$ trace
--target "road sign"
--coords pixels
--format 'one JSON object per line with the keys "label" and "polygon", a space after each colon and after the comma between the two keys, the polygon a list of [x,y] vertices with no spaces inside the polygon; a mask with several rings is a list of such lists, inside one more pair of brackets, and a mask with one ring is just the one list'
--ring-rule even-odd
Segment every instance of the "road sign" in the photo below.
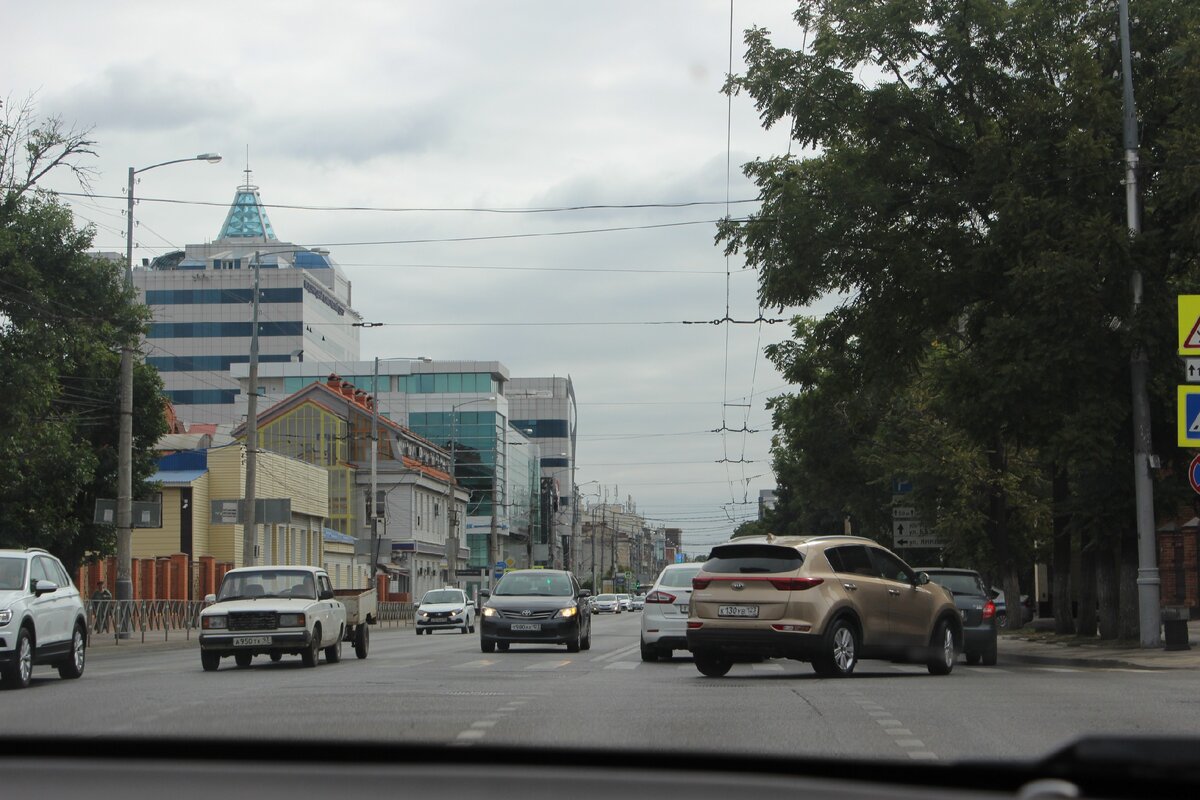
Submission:
{"label": "road sign", "polygon": [[1200,295],[1178,295],[1177,300],[1178,324],[1178,354],[1185,356],[1191,355],[1200,357]]}
{"label": "road sign", "polygon": [[1191,462],[1189,466],[1188,473],[1189,482],[1191,486],[1196,493],[1200,494],[1200,455],[1196,455]]}
{"label": "road sign", "polygon": [[1200,448],[1200,385],[1182,385],[1177,387],[1177,443],[1179,447]]}
{"label": "road sign", "polygon": [[1184,380],[1188,383],[1200,383],[1200,358],[1184,358]]}
{"label": "road sign", "polygon": [[893,522],[893,543],[897,549],[926,548],[938,548],[943,546],[942,540],[926,528],[924,524],[918,521],[901,520]]}
{"label": "road sign", "polygon": [[917,517],[915,508],[910,506],[894,506],[892,510],[892,516],[893,520],[916,520]]}

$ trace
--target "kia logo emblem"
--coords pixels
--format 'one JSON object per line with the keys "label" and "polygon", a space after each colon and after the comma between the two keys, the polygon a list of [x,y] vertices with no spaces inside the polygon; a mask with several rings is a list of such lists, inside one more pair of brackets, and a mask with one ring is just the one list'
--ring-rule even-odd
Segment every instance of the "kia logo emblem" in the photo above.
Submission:
{"label": "kia logo emblem", "polygon": [[733,582],[730,587],[734,590],[740,591],[745,588],[745,584],[741,582]]}
{"label": "kia logo emblem", "polygon": [[531,616],[532,612],[529,610],[524,610],[520,613],[522,613],[522,615],[527,617]]}

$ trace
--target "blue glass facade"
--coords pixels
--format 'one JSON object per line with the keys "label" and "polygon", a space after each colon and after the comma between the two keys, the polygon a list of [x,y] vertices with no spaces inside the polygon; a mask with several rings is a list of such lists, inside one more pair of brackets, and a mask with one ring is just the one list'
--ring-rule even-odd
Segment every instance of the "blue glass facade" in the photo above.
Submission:
{"label": "blue glass facade", "polygon": [[[252,322],[194,322],[192,323],[152,323],[147,338],[225,338],[250,337],[252,332]],[[302,322],[294,322],[259,322],[259,336],[302,336]]]}
{"label": "blue glass facade", "polygon": [[164,390],[164,393],[171,402],[176,405],[184,404],[197,405],[232,405],[240,391],[233,389],[207,389],[205,390]]}
{"label": "blue glass facade", "polygon": [[[198,289],[150,290],[146,292],[145,302],[149,305],[243,304],[250,304],[252,300],[252,289]],[[303,301],[303,291],[299,288],[262,288],[260,292],[260,303],[299,303]]]}
{"label": "blue glass facade", "polygon": [[408,415],[408,429],[453,452],[455,464],[455,476],[470,492],[467,512],[468,516],[491,516],[494,502],[503,502],[503,497],[496,498],[497,489],[503,492],[504,478],[503,456],[498,451],[497,442],[502,441],[504,417],[492,411],[460,411],[456,413],[446,412],[415,412]]}
{"label": "blue glass facade", "polygon": [[[150,356],[145,359],[146,363],[161,372],[216,371],[227,372],[231,364],[238,363],[249,363],[249,355],[222,356],[216,355],[209,356]],[[288,362],[293,358],[289,355],[264,354],[259,356],[260,362]]]}
{"label": "blue glass facade", "polygon": [[492,378],[491,373],[433,373],[402,376],[397,376],[398,384],[396,391],[412,394],[478,394],[498,393],[499,388],[498,382]]}
{"label": "blue glass facade", "polygon": [[570,437],[568,420],[563,419],[535,419],[531,420],[514,420],[509,424],[532,438],[539,439],[559,438],[566,439]]}

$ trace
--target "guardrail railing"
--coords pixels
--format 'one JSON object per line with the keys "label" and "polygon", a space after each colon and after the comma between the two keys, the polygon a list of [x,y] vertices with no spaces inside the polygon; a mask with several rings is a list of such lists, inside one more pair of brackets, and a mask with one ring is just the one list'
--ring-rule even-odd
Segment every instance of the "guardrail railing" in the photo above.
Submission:
{"label": "guardrail railing", "polygon": [[[199,626],[200,612],[206,605],[200,601],[166,600],[88,600],[86,606],[90,637],[112,637],[115,643],[132,640],[144,642],[161,636],[162,640],[169,640],[172,634],[188,639]],[[414,605],[407,602],[385,601],[379,602],[376,624],[385,627],[400,627],[412,625]]]}

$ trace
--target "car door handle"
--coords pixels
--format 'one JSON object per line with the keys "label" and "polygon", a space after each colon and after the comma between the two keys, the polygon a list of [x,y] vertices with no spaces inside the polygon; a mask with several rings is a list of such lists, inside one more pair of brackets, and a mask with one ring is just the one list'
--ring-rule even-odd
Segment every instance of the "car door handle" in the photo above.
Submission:
{"label": "car door handle", "polygon": [[843,585],[846,590],[851,591],[856,591],[858,587],[856,584],[848,582],[844,582]]}

